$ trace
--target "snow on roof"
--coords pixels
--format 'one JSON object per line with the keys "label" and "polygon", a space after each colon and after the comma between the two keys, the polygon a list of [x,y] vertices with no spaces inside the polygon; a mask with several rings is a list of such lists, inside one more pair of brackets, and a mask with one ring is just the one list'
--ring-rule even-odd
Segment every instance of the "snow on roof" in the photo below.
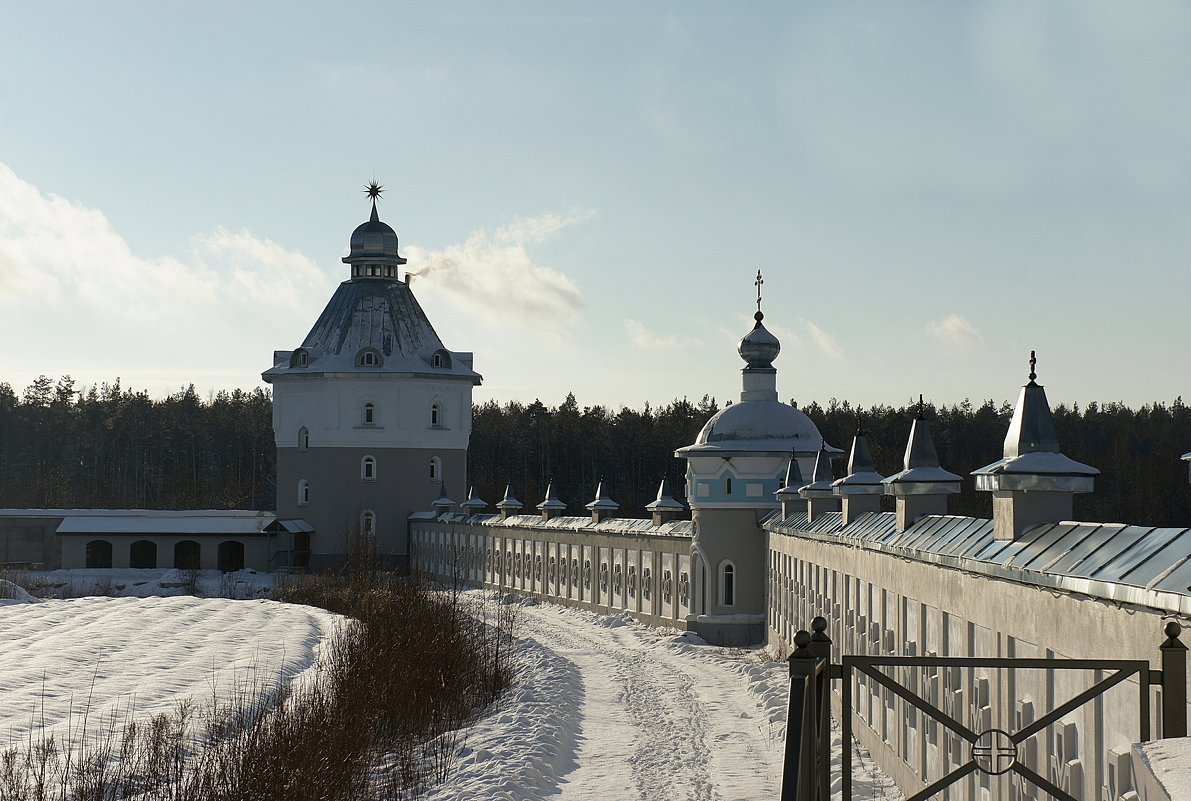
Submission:
{"label": "snow on roof", "polygon": [[175,534],[198,535],[256,535],[277,518],[268,513],[237,514],[162,512],[136,515],[73,515],[66,517],[56,530],[57,534]]}
{"label": "snow on roof", "polygon": [[[303,365],[277,364],[264,372],[262,376],[267,383],[279,376],[314,375],[344,372],[418,374],[447,379],[465,379],[479,385],[481,378],[472,368],[471,354],[447,351],[408,285],[398,280],[349,280],[340,284],[301,345],[308,361]],[[380,358],[380,365],[364,366],[357,364],[357,358],[365,350],[374,351]],[[435,367],[435,353],[444,356]]]}

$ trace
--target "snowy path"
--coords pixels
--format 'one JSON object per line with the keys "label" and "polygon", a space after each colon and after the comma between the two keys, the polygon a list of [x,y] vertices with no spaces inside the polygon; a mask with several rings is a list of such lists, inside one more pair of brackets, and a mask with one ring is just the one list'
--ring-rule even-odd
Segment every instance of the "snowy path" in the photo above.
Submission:
{"label": "snowy path", "polygon": [[26,603],[0,601],[0,625],[5,645],[0,651],[0,744],[19,742],[33,727],[52,727],[59,739],[70,730],[78,734],[85,714],[89,732],[102,731],[113,716],[144,715],[173,711],[176,699],[192,698],[200,707],[213,698],[229,702],[233,693],[293,680],[315,663],[319,644],[332,632],[339,617],[315,608],[268,601],[239,601],[188,597],[122,598],[94,597]]}
{"label": "snowy path", "polygon": [[[622,617],[604,618],[585,612],[545,604],[524,606],[519,610],[520,680],[501,706],[471,729],[456,774],[429,797],[435,801],[478,798],[520,801],[545,798],[580,801],[596,798],[725,801],[779,797],[787,686],[786,665],[767,661],[757,651],[728,651],[703,645],[693,636],[650,629]],[[884,798],[882,793],[861,783],[857,797]]]}

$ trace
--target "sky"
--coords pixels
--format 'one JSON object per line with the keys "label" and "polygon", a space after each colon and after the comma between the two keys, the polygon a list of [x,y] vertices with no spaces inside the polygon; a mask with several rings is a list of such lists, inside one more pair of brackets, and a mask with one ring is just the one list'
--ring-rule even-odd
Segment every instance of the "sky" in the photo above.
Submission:
{"label": "sky", "polygon": [[114,381],[161,396],[192,383],[200,393],[259,386],[273,352],[298,346],[348,269],[341,262],[352,230],[370,213],[363,187],[374,178],[386,187],[378,211],[397,230],[418,297],[448,349],[473,352],[484,381],[475,399],[559,402],[572,390],[581,405],[633,406],[709,394],[723,402],[741,391],[736,342],[751,328],[757,270],[762,270],[765,323],[783,343],[776,365],[783,400],[902,404],[921,393],[935,403],[1015,399],[1032,348],[1051,401],[1144,403],[1191,396],[1191,5],[1177,2],[1079,2],[480,3],[8,3],[0,33],[0,341],[7,345],[0,376],[19,392],[39,374],[72,376],[80,385]]}

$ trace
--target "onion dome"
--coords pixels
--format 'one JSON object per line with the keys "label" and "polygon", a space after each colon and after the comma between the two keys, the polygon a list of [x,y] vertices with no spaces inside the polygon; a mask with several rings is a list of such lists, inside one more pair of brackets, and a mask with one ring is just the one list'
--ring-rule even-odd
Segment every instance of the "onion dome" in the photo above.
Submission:
{"label": "onion dome", "polygon": [[762,325],[764,314],[758,310],[754,316],[756,322],[752,331],[740,340],[738,347],[739,356],[747,363],[747,369],[772,369],[772,363],[780,351],[780,344],[777,338]]}

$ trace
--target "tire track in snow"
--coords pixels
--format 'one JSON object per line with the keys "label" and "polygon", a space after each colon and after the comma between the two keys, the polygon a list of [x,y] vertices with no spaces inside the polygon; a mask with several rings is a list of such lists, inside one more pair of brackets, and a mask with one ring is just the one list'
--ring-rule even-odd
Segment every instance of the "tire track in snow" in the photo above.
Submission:
{"label": "tire track in snow", "polygon": [[562,798],[579,800],[605,796],[611,791],[637,790],[632,796],[647,801],[660,798],[718,801],[721,797],[710,777],[707,710],[696,693],[692,676],[676,664],[655,660],[646,644],[629,629],[570,618],[560,622],[557,609],[526,606],[520,616],[523,633],[575,663],[584,678],[585,689],[577,770],[566,776],[561,789]]}

